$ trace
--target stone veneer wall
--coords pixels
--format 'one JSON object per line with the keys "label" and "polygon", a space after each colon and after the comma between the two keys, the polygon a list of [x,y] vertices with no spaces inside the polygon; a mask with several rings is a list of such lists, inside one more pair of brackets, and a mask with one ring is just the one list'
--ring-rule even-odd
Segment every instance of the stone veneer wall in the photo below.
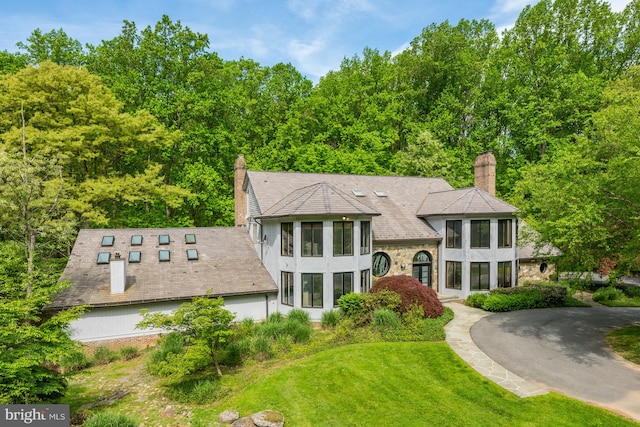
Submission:
{"label": "stone veneer wall", "polygon": [[[438,281],[438,248],[439,242],[426,242],[419,244],[374,244],[372,253],[381,252],[385,252],[391,258],[391,265],[389,271],[386,276],[395,275],[412,275],[412,269],[413,259],[417,252],[422,251],[426,251],[430,253],[432,258],[432,288],[437,291]],[[374,276],[373,283],[379,278]],[[406,267],[402,270],[402,264]]]}
{"label": "stone veneer wall", "polygon": [[143,350],[149,347],[154,347],[161,335],[148,335],[144,336],[139,336],[116,339],[104,340],[99,341],[83,342],[83,347],[92,351],[97,347],[103,346],[115,351],[117,351],[124,347],[132,346],[138,348],[139,350]]}
{"label": "stone veneer wall", "polygon": [[[527,261],[520,261],[518,271],[518,285],[521,286],[526,281],[550,281],[554,280],[556,270],[554,264],[546,261],[529,260]],[[542,263],[547,263],[547,268],[545,272],[541,272],[540,267]]]}

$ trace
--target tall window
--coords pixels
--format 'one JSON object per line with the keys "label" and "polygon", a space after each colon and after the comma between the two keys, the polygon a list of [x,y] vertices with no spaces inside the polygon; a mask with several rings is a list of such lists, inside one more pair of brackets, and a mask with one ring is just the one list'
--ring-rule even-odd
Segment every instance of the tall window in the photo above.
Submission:
{"label": "tall window", "polygon": [[431,281],[432,259],[431,256],[428,252],[424,251],[420,251],[415,255],[413,259],[412,272],[412,276],[420,281],[424,285],[430,287],[432,286]]}
{"label": "tall window", "polygon": [[333,256],[348,256],[353,255],[353,222],[349,221],[337,221],[333,223]]}
{"label": "tall window", "polygon": [[319,273],[302,273],[302,308],[323,308],[323,274]]}
{"label": "tall window", "polygon": [[286,272],[282,271],[281,274],[281,300],[282,304],[292,306],[294,305],[294,287],[293,272]]}
{"label": "tall window", "polygon": [[503,219],[498,221],[498,248],[505,248],[512,247],[512,219]]}
{"label": "tall window", "polygon": [[471,220],[471,248],[490,248],[490,220]]}
{"label": "tall window", "polygon": [[462,231],[462,220],[453,220],[451,221],[446,221],[446,248],[462,248],[462,241],[461,237]]}
{"label": "tall window", "polygon": [[353,292],[354,289],[353,284],[353,272],[347,272],[345,273],[333,273],[333,292],[334,298],[333,302],[334,306],[338,306],[338,299],[342,296]]}
{"label": "tall window", "polygon": [[490,277],[489,270],[490,264],[485,262],[472,262],[470,265],[470,290],[489,290],[490,286]]}
{"label": "tall window", "polygon": [[371,249],[371,221],[361,221],[360,224],[361,235],[360,244],[360,254],[362,255],[370,253]]}
{"label": "tall window", "polygon": [[451,289],[461,289],[462,267],[462,262],[448,261],[446,263],[446,288]]}
{"label": "tall window", "polygon": [[304,222],[301,224],[302,230],[302,256],[309,257],[314,256],[323,257],[323,226],[322,222]]}
{"label": "tall window", "polygon": [[293,256],[294,247],[293,234],[293,222],[281,223],[281,256]]}
{"label": "tall window", "polygon": [[512,264],[511,260],[506,262],[498,262],[498,287],[504,288],[511,287],[512,279]]}
{"label": "tall window", "polygon": [[369,291],[371,286],[371,273],[369,269],[365,270],[360,271],[360,287],[361,293],[365,293]]}

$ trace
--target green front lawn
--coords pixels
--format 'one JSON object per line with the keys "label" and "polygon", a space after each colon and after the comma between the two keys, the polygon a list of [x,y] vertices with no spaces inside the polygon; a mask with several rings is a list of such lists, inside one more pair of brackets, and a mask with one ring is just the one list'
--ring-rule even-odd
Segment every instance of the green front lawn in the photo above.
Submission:
{"label": "green front lawn", "polygon": [[268,370],[252,382],[234,389],[235,379],[226,376],[223,380],[232,390],[225,399],[210,406],[196,409],[192,419],[193,425],[206,425],[225,409],[237,409],[244,416],[265,409],[272,409],[284,412],[287,426],[423,426],[428,425],[451,426],[538,426],[542,425],[587,426],[604,425],[609,426],[638,425],[606,411],[557,394],[521,399],[481,376],[460,359],[445,343],[405,342],[389,343],[355,344],[329,350]]}
{"label": "green front lawn", "polygon": [[640,365],[640,326],[631,326],[629,327],[624,327],[610,332],[607,336],[607,341],[610,347],[617,353],[626,359],[636,364]]}

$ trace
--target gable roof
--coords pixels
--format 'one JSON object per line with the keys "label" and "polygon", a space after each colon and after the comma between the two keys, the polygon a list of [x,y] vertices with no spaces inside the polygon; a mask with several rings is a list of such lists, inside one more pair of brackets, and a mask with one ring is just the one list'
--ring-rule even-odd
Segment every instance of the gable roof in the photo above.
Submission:
{"label": "gable roof", "polygon": [[334,186],[324,182],[320,182],[294,191],[270,207],[261,215],[256,218],[275,218],[277,217],[331,215],[341,216],[360,215],[376,216],[380,214],[357,200],[357,199],[346,194]]}
{"label": "gable roof", "polygon": [[[272,207],[296,191],[321,183],[325,183],[340,191],[347,197],[355,200],[366,207],[371,212],[375,212],[381,214],[372,218],[372,228],[375,241],[413,240],[441,240],[441,236],[424,221],[415,215],[427,194],[434,192],[454,190],[443,178],[327,174],[313,173],[256,171],[248,170],[244,186],[255,196],[256,206],[252,206],[251,216],[261,217],[270,212]],[[361,198],[355,195],[353,190],[360,190]]]}
{"label": "gable roof", "polygon": [[457,216],[466,215],[509,214],[513,214],[517,212],[517,208],[491,195],[480,189],[474,187],[462,189],[431,193],[426,196],[422,204],[417,211],[417,215],[421,217],[440,216],[454,215]]}
{"label": "gable roof", "polygon": [[[251,244],[245,229],[225,228],[112,229],[81,229],[60,280],[70,280],[73,285],[64,290],[47,308],[54,309],[86,304],[93,306],[108,306],[170,300],[188,300],[195,296],[205,296],[210,289],[214,296],[228,296],[277,292],[277,287],[260,261]],[[123,294],[111,294],[109,264],[97,264],[98,252],[122,253],[122,258],[127,259],[130,251],[141,251],[140,263],[126,263],[127,285]],[[159,262],[159,250],[169,249],[171,258],[168,262]],[[186,249],[197,249],[198,260],[187,260]],[[113,236],[113,246],[101,246],[103,236]],[[133,235],[142,236],[142,245],[131,245],[131,239]],[[159,245],[159,235],[169,235],[170,244]],[[195,234],[195,243],[186,243],[186,234]]]}

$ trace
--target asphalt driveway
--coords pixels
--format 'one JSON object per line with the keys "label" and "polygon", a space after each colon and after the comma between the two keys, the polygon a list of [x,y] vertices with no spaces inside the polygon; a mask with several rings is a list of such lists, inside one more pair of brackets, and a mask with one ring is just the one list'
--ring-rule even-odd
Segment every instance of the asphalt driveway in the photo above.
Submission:
{"label": "asphalt driveway", "polygon": [[626,415],[640,421],[640,368],[618,356],[609,349],[605,336],[609,331],[622,326],[640,325],[640,308],[563,308],[528,310],[496,314],[482,318],[472,326],[470,333],[475,344],[487,355],[510,371],[531,382],[571,397],[596,404]]}

